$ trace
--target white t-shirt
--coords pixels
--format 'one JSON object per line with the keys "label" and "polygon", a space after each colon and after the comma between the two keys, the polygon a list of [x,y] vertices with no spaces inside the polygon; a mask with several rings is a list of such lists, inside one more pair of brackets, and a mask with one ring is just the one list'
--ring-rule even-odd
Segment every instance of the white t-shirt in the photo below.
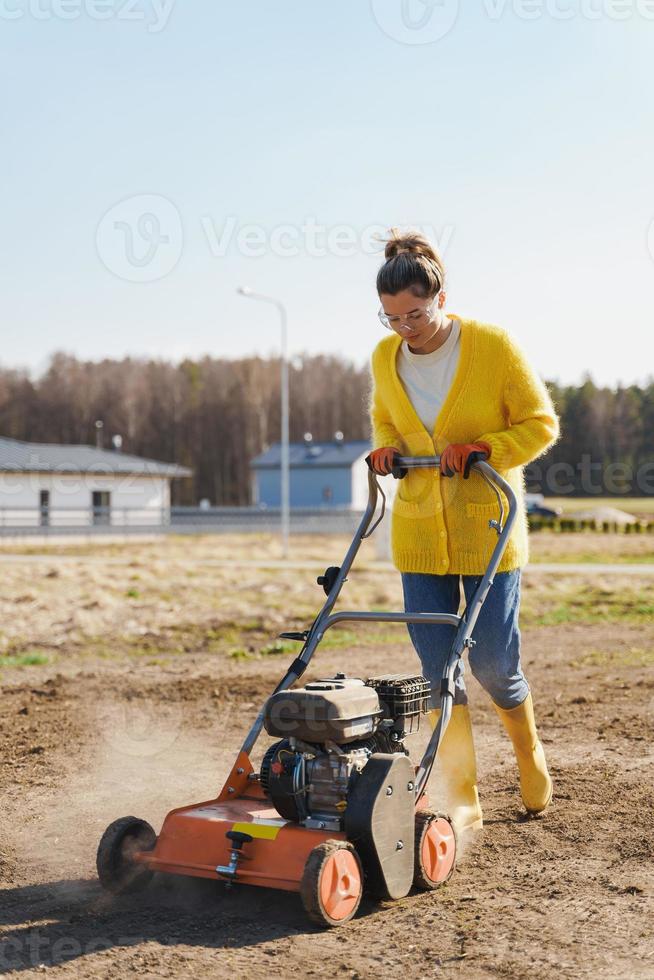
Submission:
{"label": "white t-shirt", "polygon": [[458,362],[460,350],[460,322],[453,317],[450,334],[446,342],[439,348],[431,353],[419,354],[411,352],[407,341],[402,341],[397,361],[398,373],[409,398],[418,416],[429,433],[433,432],[436,419],[451,386]]}

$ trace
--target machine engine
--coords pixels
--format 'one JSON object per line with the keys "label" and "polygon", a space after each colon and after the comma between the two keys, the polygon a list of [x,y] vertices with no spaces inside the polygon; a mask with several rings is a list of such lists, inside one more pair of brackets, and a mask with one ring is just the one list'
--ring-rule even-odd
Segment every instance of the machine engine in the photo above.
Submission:
{"label": "machine engine", "polygon": [[407,754],[403,741],[406,736],[418,730],[421,715],[429,710],[430,686],[425,677],[407,674],[390,675],[362,680],[339,674],[334,677],[309,683],[303,687],[274,693],[265,706],[264,725],[268,734],[282,739],[269,747],[262,761],[260,778],[262,787],[282,817],[314,828],[342,830],[349,795],[366,764],[374,753]]}

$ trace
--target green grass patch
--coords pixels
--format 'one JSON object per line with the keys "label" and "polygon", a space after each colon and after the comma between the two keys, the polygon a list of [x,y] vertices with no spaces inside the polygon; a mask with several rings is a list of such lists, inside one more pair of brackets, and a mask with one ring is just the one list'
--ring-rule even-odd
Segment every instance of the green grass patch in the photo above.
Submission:
{"label": "green grass patch", "polygon": [[0,668],[35,666],[47,664],[50,660],[45,654],[38,651],[32,651],[21,654],[9,655],[0,656]]}
{"label": "green grass patch", "polygon": [[654,667],[654,650],[645,650],[641,648],[631,648],[616,650],[602,650],[596,649],[592,650],[577,660],[573,662],[572,666],[631,667]]}
{"label": "green grass patch", "polygon": [[238,661],[252,659],[253,655],[252,652],[244,648],[236,647],[231,649],[227,652],[227,656],[233,660]]}
{"label": "green grass patch", "polygon": [[561,588],[554,590],[539,589],[532,592],[524,590],[521,605],[521,626],[555,626],[568,623],[585,623],[589,624],[608,623],[651,624],[654,620],[654,590],[622,586],[614,588],[586,585],[569,585],[563,593]]}
{"label": "green grass patch", "polygon": [[379,627],[370,626],[368,630],[364,630],[359,640],[369,645],[376,644],[383,645],[396,644],[399,642],[405,642],[409,640],[409,636],[406,624],[402,623],[395,624],[397,625],[385,624]]}
{"label": "green grass patch", "polygon": [[81,641],[73,643],[76,653],[87,658],[96,657],[107,660],[120,660],[126,657],[137,659],[148,658],[168,658],[184,656],[188,654],[206,654],[231,657],[233,650],[245,650],[248,656],[256,654],[252,633],[243,628],[240,623],[230,620],[218,625],[190,624],[169,625],[145,634],[119,633],[112,637],[88,635]]}
{"label": "green grass patch", "polygon": [[357,634],[352,631],[340,629],[337,627],[330,628],[324,638],[320,643],[320,649],[338,649],[346,646],[350,646],[356,644],[359,638]]}
{"label": "green grass patch", "polygon": [[301,647],[300,641],[294,641],[279,639],[267,644],[260,649],[259,652],[261,656],[266,656],[283,654],[298,651]]}
{"label": "green grass patch", "polygon": [[[569,551],[563,552],[551,551],[539,554],[530,553],[530,564],[550,563],[565,564],[636,564],[654,564],[654,550],[641,553],[626,554],[607,549],[603,551]],[[551,532],[538,532],[546,534]]]}

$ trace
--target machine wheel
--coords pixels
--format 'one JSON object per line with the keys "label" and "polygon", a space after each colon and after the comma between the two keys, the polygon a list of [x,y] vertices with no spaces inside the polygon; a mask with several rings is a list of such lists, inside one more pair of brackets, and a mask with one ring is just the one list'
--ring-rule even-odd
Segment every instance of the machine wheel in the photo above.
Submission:
{"label": "machine wheel", "polygon": [[152,872],[142,865],[131,860],[135,852],[154,849],[156,841],[156,835],[152,827],[145,821],[132,816],[126,816],[115,821],[105,830],[98,847],[96,862],[98,875],[103,888],[114,894],[130,893],[141,889],[152,879]]}
{"label": "machine wheel", "polygon": [[301,901],[310,920],[323,928],[339,926],[353,918],[359,907],[363,892],[363,873],[360,861],[352,845],[346,841],[330,840],[317,845],[311,852],[306,863],[300,889]]}
{"label": "machine wheel", "polygon": [[457,850],[457,842],[455,830],[448,816],[429,810],[418,810],[416,814],[415,827],[415,844],[414,885],[420,889],[431,890],[438,888],[450,878],[454,870]]}

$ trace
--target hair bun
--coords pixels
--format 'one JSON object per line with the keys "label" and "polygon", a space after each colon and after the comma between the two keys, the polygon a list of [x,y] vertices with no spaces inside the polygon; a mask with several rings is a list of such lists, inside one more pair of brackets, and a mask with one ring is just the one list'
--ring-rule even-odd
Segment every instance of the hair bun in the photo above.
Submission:
{"label": "hair bun", "polygon": [[391,228],[389,232],[391,237],[386,240],[385,251],[385,258],[388,260],[403,253],[408,253],[416,255],[422,255],[434,261],[438,261],[437,255],[434,249],[425,237],[420,233],[416,231],[412,231],[402,234],[395,228]]}
{"label": "hair bun", "polygon": [[391,228],[385,243],[385,261],[377,274],[377,291],[380,296],[385,293],[394,295],[409,288],[416,296],[429,298],[434,297],[444,286],[445,272],[442,260],[436,249],[423,234],[413,228],[402,234],[397,228]]}

